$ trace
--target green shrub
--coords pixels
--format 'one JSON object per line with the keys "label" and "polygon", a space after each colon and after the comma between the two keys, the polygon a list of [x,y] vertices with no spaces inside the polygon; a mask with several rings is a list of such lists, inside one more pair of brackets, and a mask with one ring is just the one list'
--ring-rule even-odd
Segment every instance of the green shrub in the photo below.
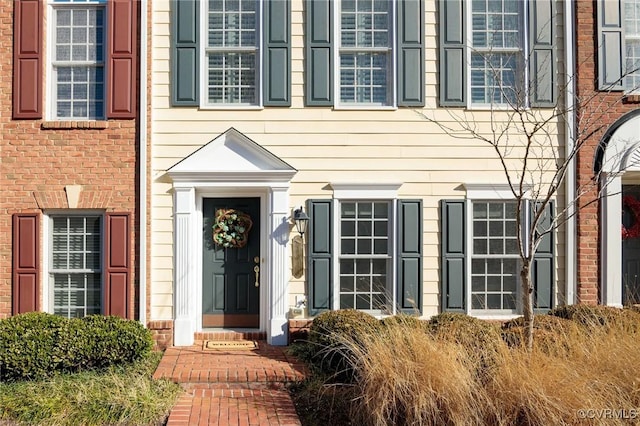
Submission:
{"label": "green shrub", "polygon": [[107,317],[98,315],[90,316],[80,319],[68,319],[47,313],[36,312],[18,315],[0,321],[0,381],[28,380],[48,377],[58,372],[75,372],[96,368],[101,368],[120,363],[127,363],[143,358],[151,352],[153,342],[150,332],[137,322],[116,317]]}
{"label": "green shrub", "polygon": [[153,343],[151,333],[138,322],[129,320],[114,316],[91,315],[80,319],[84,324],[84,328],[88,336],[88,345],[85,349],[88,358],[92,364],[87,367],[104,367],[120,363],[135,361],[144,357],[152,351]]}
{"label": "green shrub", "polygon": [[381,322],[369,314],[353,309],[344,309],[346,310],[329,311],[322,313],[314,319],[309,332],[309,342],[315,351],[310,360],[314,366],[318,367],[324,374],[335,375],[341,380],[350,380],[353,376],[353,366],[350,362],[352,351],[348,348],[353,344],[358,345],[366,336],[381,331]]}
{"label": "green shrub", "polygon": [[60,368],[62,358],[64,354],[60,350],[58,343],[63,335],[67,320],[61,317],[44,313],[32,312],[0,320],[0,380],[34,379],[48,376],[54,371]]}

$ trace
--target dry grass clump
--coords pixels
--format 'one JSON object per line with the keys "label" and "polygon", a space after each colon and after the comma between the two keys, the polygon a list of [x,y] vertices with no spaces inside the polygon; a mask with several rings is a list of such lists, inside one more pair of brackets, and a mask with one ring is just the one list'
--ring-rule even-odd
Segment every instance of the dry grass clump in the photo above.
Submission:
{"label": "dry grass clump", "polygon": [[[574,322],[557,316],[545,315],[535,315],[533,325],[534,347],[545,353],[560,356],[566,356],[569,352],[571,346],[571,342],[575,342],[583,337],[585,330]],[[519,317],[506,322],[502,326],[502,337],[509,347],[514,348],[524,349],[525,335],[525,330],[524,317]]]}
{"label": "dry grass clump", "polygon": [[611,329],[617,329],[634,334],[640,333],[640,311],[628,308],[622,309],[613,307],[597,305],[598,306],[584,305],[570,305],[558,307],[551,311],[550,315],[559,317],[571,320],[587,329],[591,333],[598,333],[607,332]]}
{"label": "dry grass clump", "polygon": [[379,335],[381,324],[376,318],[364,312],[353,309],[340,310],[324,312],[315,318],[310,328],[309,335],[309,343],[312,347],[312,352],[307,356],[307,360],[324,375],[334,376],[335,380],[351,381],[354,375],[353,364],[350,360],[353,356],[351,351],[351,347],[357,347],[366,336],[373,335]]}
{"label": "dry grass clump", "polygon": [[[640,317],[624,313],[617,320],[608,322],[617,326],[585,328],[581,319],[579,323],[555,317],[537,317],[537,342],[531,352],[518,345],[507,346],[500,337],[499,330],[491,324],[478,325],[476,320],[447,315],[432,322],[432,331],[426,333],[419,327],[399,321],[387,321],[382,332],[362,335],[356,343],[347,335],[333,335],[349,353],[348,361],[355,374],[348,387],[352,396],[350,417],[356,425],[505,425],[532,426],[598,424],[616,425],[629,424],[629,419],[613,418],[581,419],[578,410],[631,410],[640,407],[640,371],[636,367],[640,362],[640,341],[631,324]],[[507,323],[504,330],[515,337],[522,326],[522,319]],[[554,338],[559,348],[554,349]]]}
{"label": "dry grass clump", "polygon": [[371,335],[359,345],[355,345],[350,349],[357,361],[355,367],[358,372],[356,383],[360,397],[355,401],[354,424],[367,425],[420,425],[424,424],[445,425],[481,424],[488,402],[477,382],[467,354],[456,342],[435,339],[418,328],[406,326],[399,322],[388,324],[384,338]]}
{"label": "dry grass clump", "polygon": [[428,327],[431,334],[436,340],[457,343],[471,363],[471,368],[476,369],[475,374],[482,378],[486,374],[490,373],[492,367],[501,353],[506,349],[501,337],[499,325],[485,321],[461,313],[442,313],[431,318]]}
{"label": "dry grass clump", "polygon": [[383,327],[392,327],[396,325],[402,325],[407,327],[414,328],[425,331],[429,328],[428,327],[429,323],[414,316],[403,314],[398,314],[381,319],[380,322]]}

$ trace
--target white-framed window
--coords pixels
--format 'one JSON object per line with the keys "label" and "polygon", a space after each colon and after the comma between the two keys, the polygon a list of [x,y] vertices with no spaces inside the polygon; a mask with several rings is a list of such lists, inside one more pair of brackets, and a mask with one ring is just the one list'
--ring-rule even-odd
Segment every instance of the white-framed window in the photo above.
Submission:
{"label": "white-framed window", "polygon": [[94,214],[83,215],[51,214],[49,218],[48,230],[49,246],[48,266],[49,286],[49,301],[50,311],[57,315],[72,318],[101,313],[102,295],[102,260],[103,216]]}
{"label": "white-framed window", "polygon": [[518,0],[472,0],[467,3],[469,20],[468,25],[470,37],[468,58],[470,65],[469,79],[470,103],[474,105],[495,105],[517,103],[521,94],[526,93],[522,85],[527,81],[524,61],[525,43],[524,30],[527,26],[525,20],[524,6],[526,2]]}
{"label": "white-framed window", "polygon": [[468,290],[471,313],[516,313],[519,305],[519,255],[517,239],[516,202],[505,200],[471,200],[470,233],[470,286]]}
{"label": "white-framed window", "polygon": [[338,0],[335,9],[337,15],[337,48],[336,73],[337,77],[335,98],[341,106],[393,106],[395,71],[394,47],[395,43],[395,21],[394,16],[395,0]]}
{"label": "white-framed window", "polygon": [[626,74],[624,78],[624,88],[627,93],[640,93],[640,0],[626,0],[624,3],[624,24],[626,65],[625,63]]}
{"label": "white-framed window", "polygon": [[207,0],[202,7],[206,7],[204,26],[205,32],[205,52],[203,88],[204,94],[203,98],[206,106],[245,106],[260,105],[261,101],[260,87],[261,71],[260,49],[261,37],[260,19],[262,3],[255,0]]}
{"label": "white-framed window", "polygon": [[51,2],[50,25],[51,54],[50,68],[51,72],[50,97],[50,118],[61,120],[88,120],[103,119],[105,115],[105,57],[106,23],[106,0],[56,0]]}
{"label": "white-framed window", "polygon": [[338,202],[339,240],[338,270],[337,309],[353,308],[379,314],[393,312],[393,291],[392,287],[393,267],[393,247],[392,242],[393,202],[385,200],[342,200]]}

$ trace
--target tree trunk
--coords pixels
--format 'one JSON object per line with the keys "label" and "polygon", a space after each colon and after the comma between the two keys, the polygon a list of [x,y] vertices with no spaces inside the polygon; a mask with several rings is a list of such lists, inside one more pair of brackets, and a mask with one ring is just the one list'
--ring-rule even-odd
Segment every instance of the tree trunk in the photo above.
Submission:
{"label": "tree trunk", "polygon": [[533,348],[533,327],[534,323],[533,304],[532,298],[533,288],[531,284],[530,271],[530,262],[525,260],[520,271],[522,290],[522,296],[525,338],[526,346],[530,352]]}

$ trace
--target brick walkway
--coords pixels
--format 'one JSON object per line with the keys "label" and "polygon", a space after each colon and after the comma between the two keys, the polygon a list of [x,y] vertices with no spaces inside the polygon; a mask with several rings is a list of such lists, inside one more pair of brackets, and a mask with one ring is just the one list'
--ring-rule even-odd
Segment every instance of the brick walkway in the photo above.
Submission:
{"label": "brick walkway", "polygon": [[304,365],[285,353],[286,348],[271,346],[261,340],[257,349],[229,349],[219,350],[203,349],[202,342],[193,346],[181,348],[173,347],[167,349],[155,373],[153,378],[167,378],[182,385],[185,391],[170,413],[167,426],[183,426],[207,425],[230,426],[299,426],[300,422],[291,399],[285,387],[286,382],[303,380],[305,373]]}

